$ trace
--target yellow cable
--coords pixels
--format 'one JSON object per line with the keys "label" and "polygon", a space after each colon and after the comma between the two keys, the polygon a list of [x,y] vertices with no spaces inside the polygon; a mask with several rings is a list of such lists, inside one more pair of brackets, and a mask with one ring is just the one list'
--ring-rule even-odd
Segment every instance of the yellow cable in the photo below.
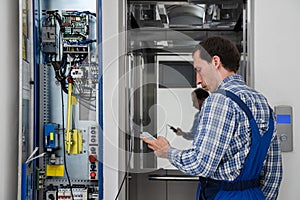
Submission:
{"label": "yellow cable", "polygon": [[72,84],[70,81],[68,84],[68,97],[67,114],[67,119],[66,136],[66,145],[67,153],[70,153],[71,147],[71,142],[72,144],[71,137],[71,113],[72,109],[71,111],[72,105]]}

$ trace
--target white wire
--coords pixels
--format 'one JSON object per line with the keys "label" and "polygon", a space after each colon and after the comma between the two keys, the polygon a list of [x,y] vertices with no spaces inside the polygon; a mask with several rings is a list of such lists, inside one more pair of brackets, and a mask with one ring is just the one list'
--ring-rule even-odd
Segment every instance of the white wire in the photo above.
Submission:
{"label": "white wire", "polygon": [[44,152],[40,154],[39,155],[27,160],[25,163],[27,164],[27,163],[31,162],[31,161],[36,159],[40,157],[42,157],[47,153],[45,152]]}
{"label": "white wire", "polygon": [[37,151],[38,151],[39,147],[36,147],[27,159],[27,161],[26,162],[32,158]]}

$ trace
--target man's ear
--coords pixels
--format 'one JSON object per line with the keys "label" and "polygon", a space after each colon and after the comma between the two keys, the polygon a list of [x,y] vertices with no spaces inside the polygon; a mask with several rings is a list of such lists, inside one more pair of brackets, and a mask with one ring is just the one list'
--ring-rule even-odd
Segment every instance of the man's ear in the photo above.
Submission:
{"label": "man's ear", "polygon": [[221,65],[221,61],[219,56],[216,55],[212,57],[212,61],[216,68],[217,68]]}

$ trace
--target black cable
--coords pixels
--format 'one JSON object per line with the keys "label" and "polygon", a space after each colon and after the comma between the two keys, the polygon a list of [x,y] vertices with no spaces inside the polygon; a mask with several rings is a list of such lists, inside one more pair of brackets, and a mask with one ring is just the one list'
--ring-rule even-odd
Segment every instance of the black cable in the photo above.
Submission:
{"label": "black cable", "polygon": [[115,198],[115,200],[117,200],[117,198],[118,198],[123,187],[123,185],[125,181],[128,176],[128,170],[130,163],[133,152],[131,141],[131,137],[129,137],[129,144],[130,148],[129,146],[130,153],[127,165],[125,169],[125,173],[121,184],[119,188],[118,192]]}
{"label": "black cable", "polygon": [[68,171],[67,166],[66,159],[65,144],[65,135],[64,130],[65,132],[64,121],[64,104],[63,91],[61,88],[61,92],[62,108],[62,122],[63,138],[63,145],[62,143],[63,149],[63,154],[64,162],[65,170],[67,178],[69,185],[70,190],[72,199],[74,200],[73,191],[72,192],[72,187]]}

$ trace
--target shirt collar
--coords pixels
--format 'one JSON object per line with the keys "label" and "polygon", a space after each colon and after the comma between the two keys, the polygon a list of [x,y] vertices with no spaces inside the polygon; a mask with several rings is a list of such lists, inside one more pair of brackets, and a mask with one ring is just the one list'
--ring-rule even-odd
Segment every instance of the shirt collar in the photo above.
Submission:
{"label": "shirt collar", "polygon": [[220,84],[218,88],[219,89],[225,88],[226,86],[230,85],[234,82],[237,82],[244,83],[244,81],[241,75],[236,74],[232,74],[234,75],[231,75],[225,78]]}

